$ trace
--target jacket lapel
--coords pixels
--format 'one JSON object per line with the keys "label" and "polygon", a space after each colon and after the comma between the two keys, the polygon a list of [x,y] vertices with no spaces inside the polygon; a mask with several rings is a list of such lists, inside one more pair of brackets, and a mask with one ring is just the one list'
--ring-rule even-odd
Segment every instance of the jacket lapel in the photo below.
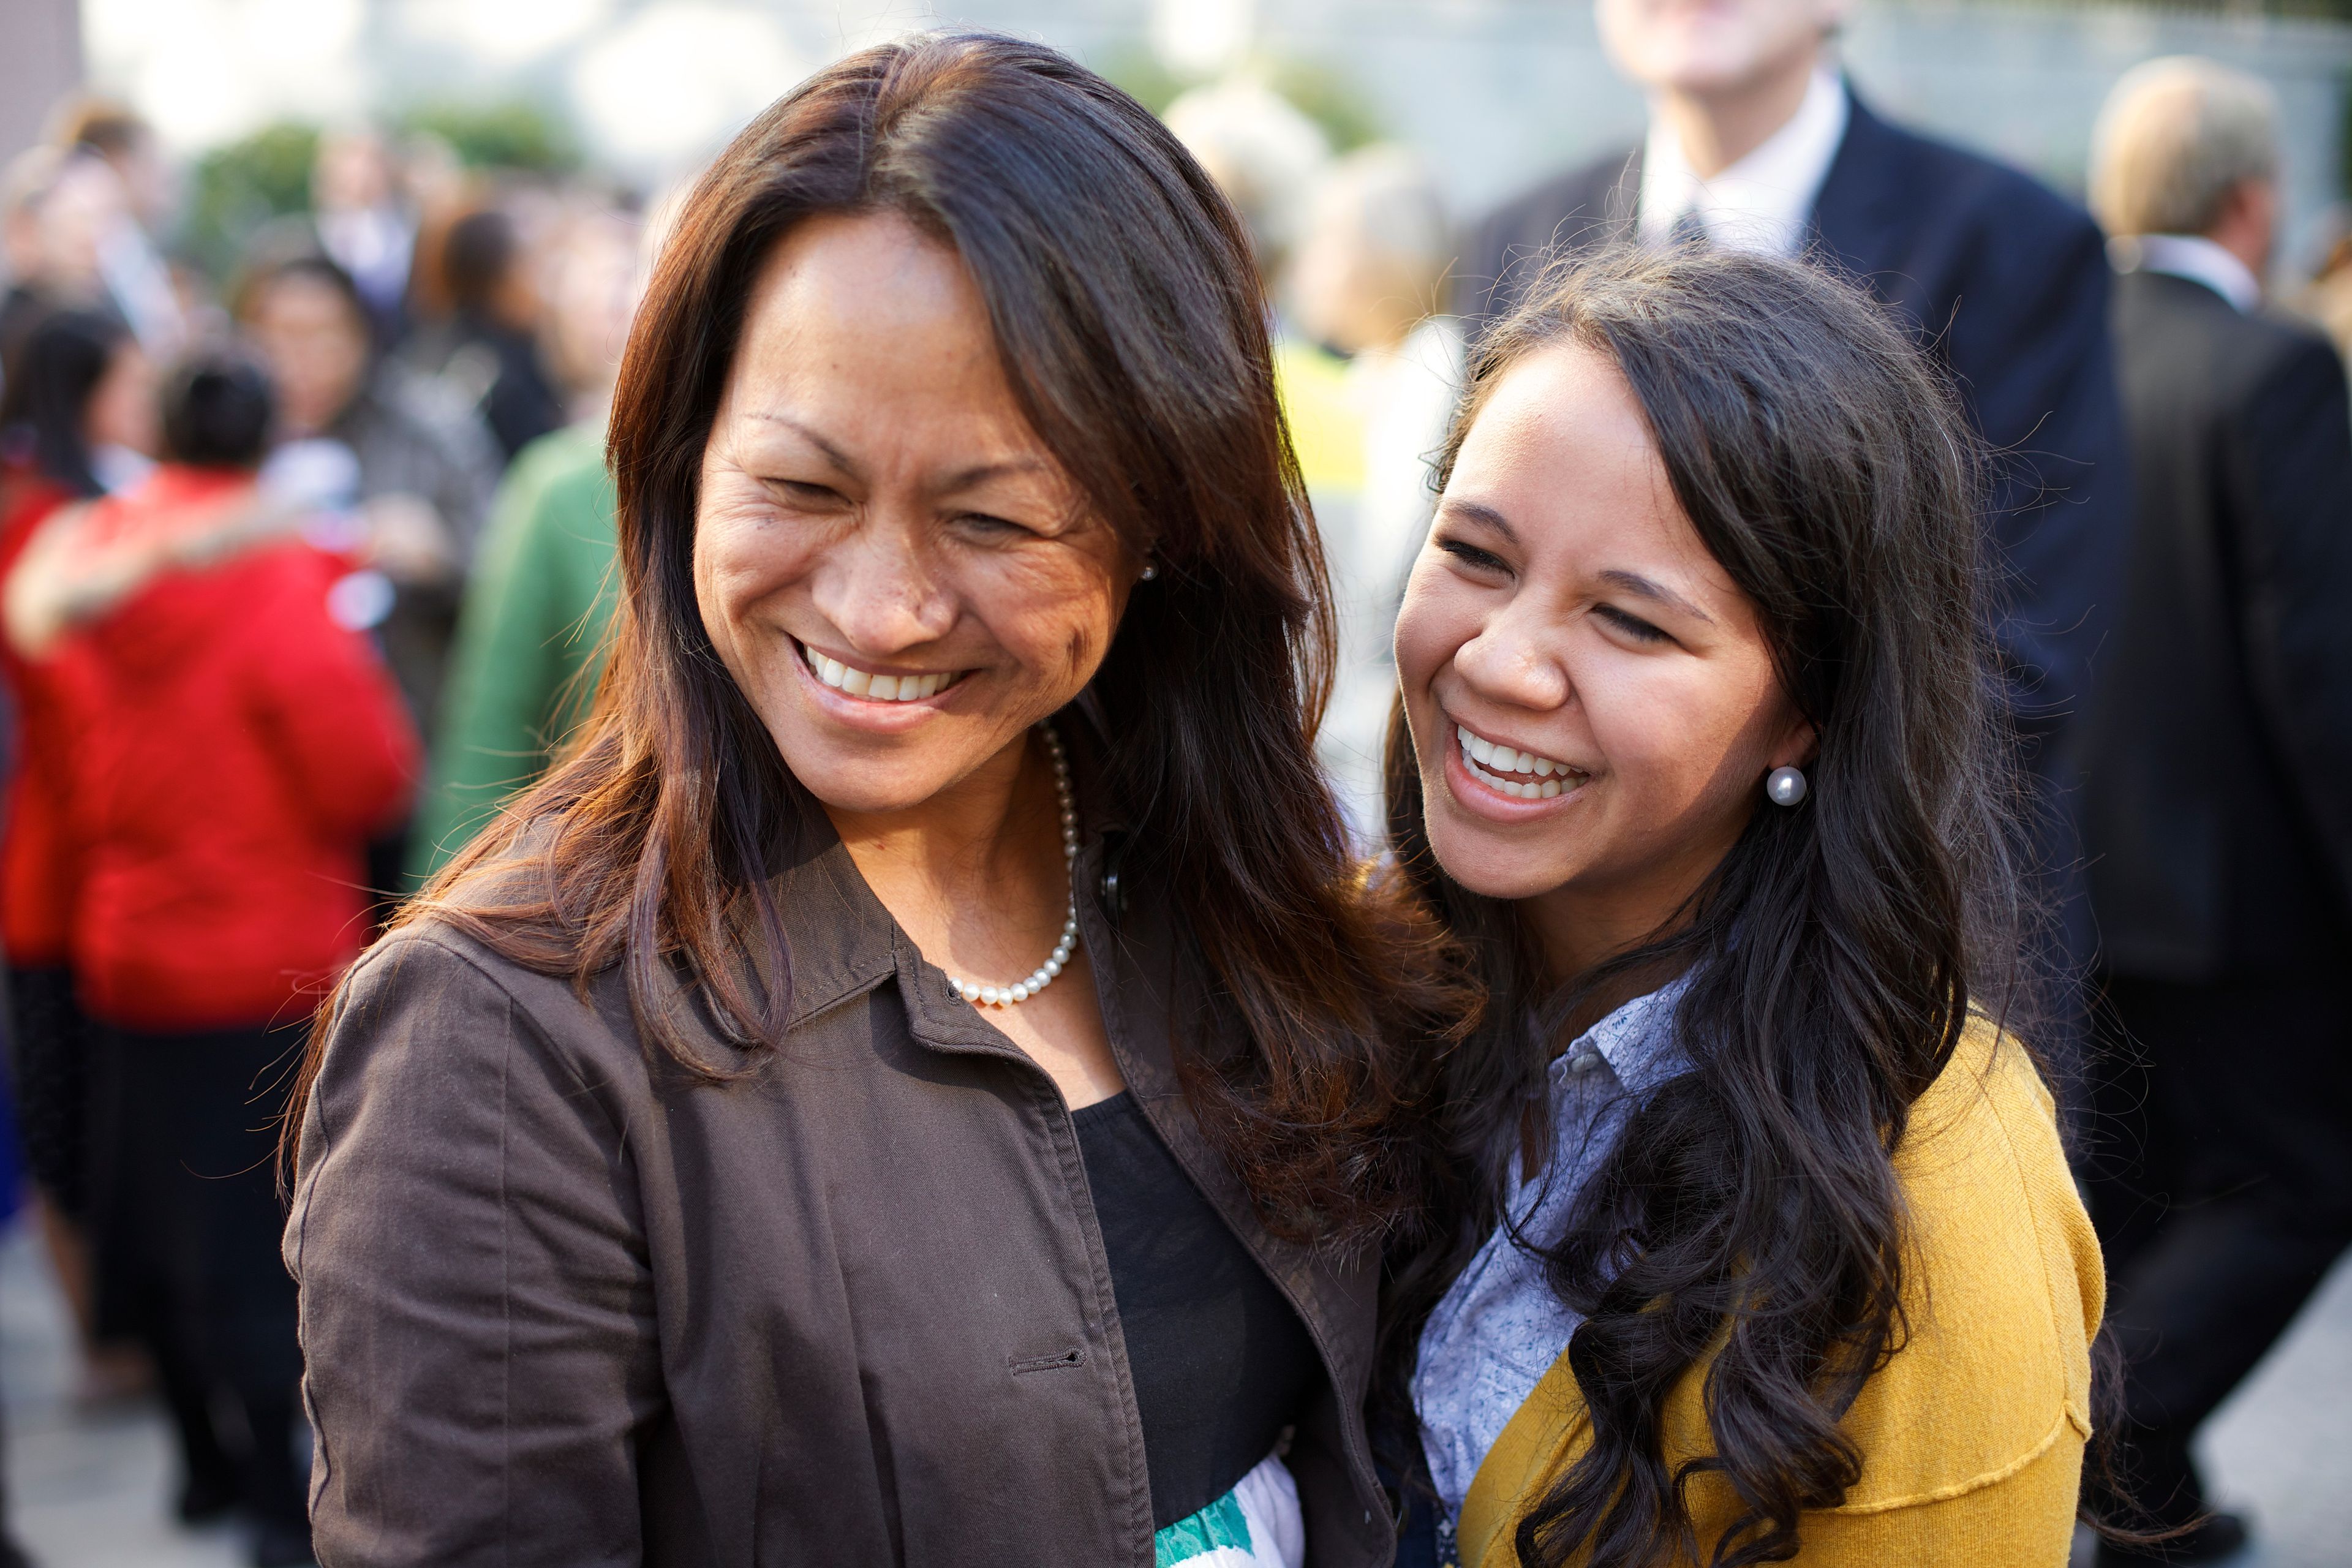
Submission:
{"label": "jacket lapel", "polygon": [[1815,201],[1811,225],[1811,246],[1825,251],[1850,271],[1868,279],[1900,264],[1901,147],[1898,133],[1871,111],[1848,84],[1849,118],[1846,131]]}

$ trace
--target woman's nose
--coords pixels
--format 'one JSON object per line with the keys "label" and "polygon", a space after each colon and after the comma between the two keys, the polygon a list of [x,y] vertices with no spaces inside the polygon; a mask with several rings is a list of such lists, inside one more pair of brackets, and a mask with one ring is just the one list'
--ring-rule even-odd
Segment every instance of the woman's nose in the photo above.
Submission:
{"label": "woman's nose", "polygon": [[910,530],[870,525],[858,529],[830,550],[815,575],[815,605],[858,651],[883,655],[937,639],[952,628],[956,615],[955,599]]}
{"label": "woman's nose", "polygon": [[1475,694],[1496,704],[1546,712],[1565,705],[1573,690],[1566,668],[1556,651],[1557,637],[1546,637],[1522,618],[1506,614],[1486,623],[1455,651],[1453,661],[1455,670]]}

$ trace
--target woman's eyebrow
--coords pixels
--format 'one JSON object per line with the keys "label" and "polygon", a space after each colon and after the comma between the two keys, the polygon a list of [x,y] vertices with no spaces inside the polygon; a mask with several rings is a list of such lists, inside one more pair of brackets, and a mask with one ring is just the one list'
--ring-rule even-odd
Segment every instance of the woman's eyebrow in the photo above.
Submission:
{"label": "woman's eyebrow", "polygon": [[994,479],[1048,471],[1049,464],[1034,456],[1022,456],[996,461],[980,464],[950,475],[939,487],[940,493],[956,494],[974,488]]}
{"label": "woman's eyebrow", "polygon": [[[1050,467],[1043,458],[1025,454],[1004,459],[981,463],[950,474],[935,488],[940,494],[957,494],[972,489],[993,479],[1045,471]],[[784,427],[814,446],[836,470],[854,477],[858,471],[856,462],[821,433],[797,418],[778,411],[753,411],[749,417]]]}
{"label": "woman's eyebrow", "polygon": [[752,419],[782,426],[814,446],[837,471],[854,476],[858,470],[855,462],[835,444],[814,429],[798,419],[779,412],[756,410],[747,416]]}
{"label": "woman's eyebrow", "polygon": [[1714,625],[1713,617],[1695,604],[1659,583],[1637,574],[1621,569],[1611,569],[1599,574],[1601,580],[1631,595],[1670,605],[1708,625]]}
{"label": "woman's eyebrow", "polygon": [[1441,510],[1456,518],[1483,525],[1499,534],[1506,542],[1515,544],[1518,542],[1515,530],[1503,513],[1489,506],[1474,500],[1449,499],[1442,503]]}

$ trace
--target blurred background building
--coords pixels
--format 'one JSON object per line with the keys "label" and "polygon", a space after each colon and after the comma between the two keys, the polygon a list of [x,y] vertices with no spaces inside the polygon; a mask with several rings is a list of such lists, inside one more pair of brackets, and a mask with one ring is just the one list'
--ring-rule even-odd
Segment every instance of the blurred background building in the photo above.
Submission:
{"label": "blurred background building", "polygon": [[[1322,751],[1360,830],[1375,831],[1390,621],[1431,502],[1425,458],[1439,445],[1465,345],[1438,308],[1460,227],[1539,179],[1640,138],[1645,106],[1604,58],[1587,0],[0,0],[0,204],[6,225],[0,357],[43,310],[96,305],[106,316],[82,382],[81,494],[127,488],[150,457],[136,433],[100,437],[109,387],[139,384],[191,344],[238,340],[276,382],[280,431],[246,530],[294,527],[340,563],[336,616],[376,640],[430,756],[411,812],[364,845],[370,885],[389,896],[433,869],[551,753],[581,708],[611,604],[612,498],[600,437],[619,346],[676,191],[746,120],[812,69],[868,42],[945,22],[999,27],[1065,48],[1163,113],[1236,201],[1277,310],[1278,374],[1341,598],[1344,665]],[[1876,0],[1858,5],[1836,48],[1857,89],[1888,117],[2018,164],[2080,201],[2101,102],[2129,68],[2160,56],[2196,55],[2252,73],[2275,92],[2284,158],[2273,295],[2352,339],[2352,0],[2066,4],[2059,0]],[[42,1198],[0,1247],[0,1391],[9,1413],[7,1475],[17,1534],[51,1565],[241,1562],[243,1539],[173,1521],[172,1442],[137,1355],[94,1341],[74,1218]],[[2269,1565],[2341,1563],[2352,1517],[2352,1276],[2343,1271],[2208,1435],[2224,1490],[2262,1506]],[[0,1137],[0,1213],[16,1212],[20,1182]],[[0,752],[21,770],[31,719]]]}
{"label": "blurred background building", "polygon": [[[1342,143],[1384,135],[1426,156],[1461,211],[1482,210],[1535,178],[1627,137],[1642,123],[1638,97],[1602,59],[1588,6],[1549,0],[995,0],[940,7],[890,0],[10,0],[0,157],[36,140],[47,105],[77,79],[126,99],[152,121],[174,158],[213,159],[194,181],[200,197],[243,155],[267,164],[261,132],[370,121],[447,132],[466,154],[593,167],[649,187],[695,163],[788,80],[861,43],[945,18],[1037,36],[1079,55],[1151,102],[1240,66],[1263,67]],[[2279,91],[2293,147],[2287,254],[2303,260],[2339,201],[2351,35],[2326,5],[2021,5],[1986,0],[1882,1],[1857,11],[1843,50],[1858,79],[1913,123],[1958,138],[2079,191],[2097,104],[2126,68],[2154,56],[2193,53],[2255,71]],[[257,190],[229,199],[292,200],[262,171]]]}

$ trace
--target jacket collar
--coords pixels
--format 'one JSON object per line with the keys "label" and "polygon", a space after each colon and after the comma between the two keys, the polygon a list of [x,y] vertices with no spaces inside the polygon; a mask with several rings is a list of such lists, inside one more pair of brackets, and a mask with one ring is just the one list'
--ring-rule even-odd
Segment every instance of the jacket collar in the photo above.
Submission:
{"label": "jacket collar", "polygon": [[[788,947],[793,995],[786,1026],[793,1028],[895,976],[914,1033],[924,1043],[945,1049],[1020,1057],[1017,1047],[952,989],[944,972],[924,956],[869,887],[824,812],[813,806],[771,884]],[[1124,817],[1104,800],[1100,716],[1088,693],[1055,718],[1070,760],[1083,840],[1076,872],[1083,928],[1090,907],[1099,904],[1105,851],[1124,837]]]}
{"label": "jacket collar", "polygon": [[1704,177],[1691,167],[1669,120],[1654,115],[1643,146],[1638,226],[1645,242],[1668,243],[1679,223],[1695,218],[1714,244],[1789,256],[1803,247],[1816,198],[1843,142],[1853,102],[1842,77],[1832,67],[1817,66],[1797,111],[1765,141],[1721,171]]}
{"label": "jacket collar", "polygon": [[[1901,153],[1906,135],[1877,116],[1847,80],[1845,129],[1813,202],[1809,236],[1853,270],[1864,274],[1893,262],[1903,195]],[[1644,143],[1636,143],[1601,195],[1604,228],[1613,236],[1631,234],[1638,229],[1640,196],[1645,174]]]}
{"label": "jacket collar", "polygon": [[1814,201],[1811,229],[1819,244],[1853,272],[1867,277],[1897,263],[1898,225],[1906,195],[1902,185],[1901,153],[1905,136],[1875,114],[1848,83],[1848,114],[1845,132]]}
{"label": "jacket collar", "polygon": [[2139,272],[2173,277],[2205,287],[2242,314],[2256,312],[2263,302],[2263,283],[2239,258],[2210,239],[2190,235],[2156,234],[2134,237],[2118,237],[2108,244],[2118,274]]}
{"label": "jacket collar", "polygon": [[1628,1092],[1643,1098],[1688,1066],[1678,1046],[1675,1027],[1679,1004],[1691,981],[1687,971],[1655,990],[1624,1003],[1591,1027],[1555,1063],[1555,1070],[1587,1050],[1596,1053]]}
{"label": "jacket collar", "polygon": [[[1370,1316],[1371,1272],[1360,1268],[1342,1285],[1316,1247],[1276,1237],[1260,1221],[1244,1184],[1194,1118],[1175,1064],[1178,1037],[1203,1044],[1223,1023],[1174,909],[1154,889],[1129,888],[1122,900],[1106,900],[1103,880],[1130,827],[1100,786],[1108,746],[1097,706],[1084,697],[1056,719],[1070,760],[1082,830],[1076,884],[1080,939],[1095,979],[1106,1035],[1130,1094],[1170,1151],[1301,1311],[1344,1398],[1360,1397],[1369,1373],[1355,1339],[1331,1333],[1330,1323],[1356,1311]],[[943,971],[925,959],[869,889],[821,810],[774,883],[794,967],[793,1026],[894,978],[913,1037],[932,1050],[989,1056],[1032,1066],[1031,1058],[951,988]]]}

